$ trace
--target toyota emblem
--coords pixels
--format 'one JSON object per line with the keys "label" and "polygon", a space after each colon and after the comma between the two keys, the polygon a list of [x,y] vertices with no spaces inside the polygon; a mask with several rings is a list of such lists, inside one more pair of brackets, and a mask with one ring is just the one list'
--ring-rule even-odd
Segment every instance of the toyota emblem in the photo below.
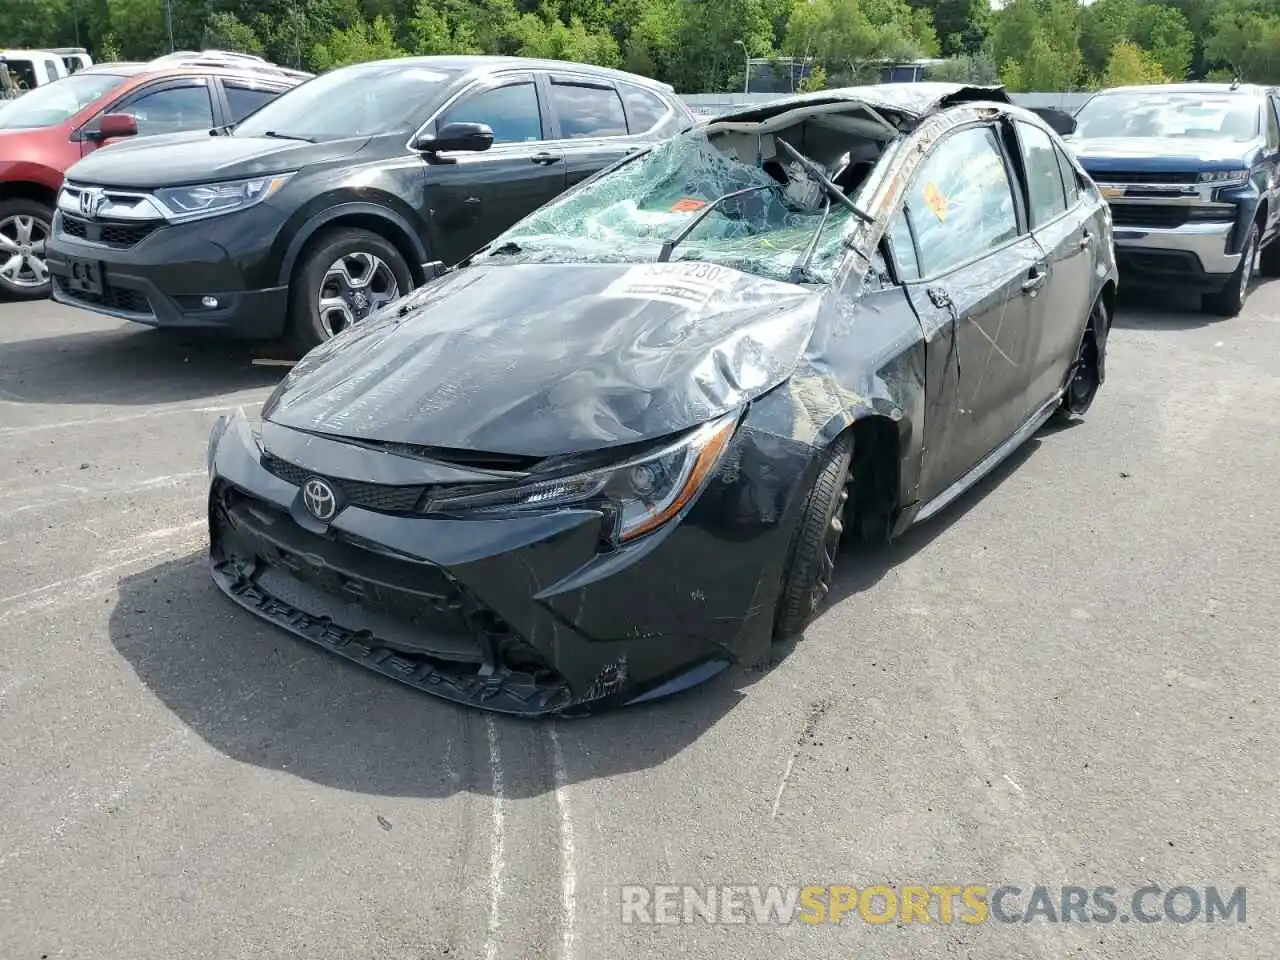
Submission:
{"label": "toyota emblem", "polygon": [[321,522],[328,522],[334,517],[337,511],[337,499],[334,489],[325,481],[319,478],[310,478],[303,485],[302,492],[304,504],[309,513]]}
{"label": "toyota emblem", "polygon": [[97,188],[83,189],[79,196],[79,212],[88,219],[96,218],[101,211],[106,201],[105,191]]}

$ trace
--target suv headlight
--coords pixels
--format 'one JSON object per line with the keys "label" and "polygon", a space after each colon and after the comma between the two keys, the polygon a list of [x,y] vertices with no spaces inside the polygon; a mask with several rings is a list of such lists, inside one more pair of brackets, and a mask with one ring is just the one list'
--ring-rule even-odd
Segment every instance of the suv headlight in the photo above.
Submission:
{"label": "suv headlight", "polygon": [[692,431],[678,441],[663,448],[611,466],[568,476],[491,490],[435,497],[426,504],[426,512],[491,515],[577,504],[601,506],[612,523],[611,540],[616,543],[631,541],[659,528],[682,511],[702,489],[725,452],[738,421],[738,410]]}
{"label": "suv headlight", "polygon": [[1205,171],[1198,174],[1198,183],[1220,183],[1247,180],[1250,176],[1250,170],[1241,168],[1215,171]]}
{"label": "suv headlight", "polygon": [[266,177],[179,187],[163,188],[156,191],[156,198],[170,213],[170,221],[178,222],[220,215],[248,208],[264,200],[280,190],[295,173],[290,172]]}

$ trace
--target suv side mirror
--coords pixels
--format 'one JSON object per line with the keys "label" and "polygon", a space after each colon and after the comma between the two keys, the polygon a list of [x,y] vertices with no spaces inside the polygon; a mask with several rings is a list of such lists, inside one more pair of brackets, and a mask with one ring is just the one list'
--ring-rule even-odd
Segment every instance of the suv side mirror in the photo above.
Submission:
{"label": "suv side mirror", "polygon": [[468,122],[450,122],[442,127],[434,134],[425,134],[417,138],[412,145],[415,150],[433,154],[440,151],[466,151],[479,152],[488,150],[492,145],[494,137],[492,129],[487,124]]}
{"label": "suv side mirror", "polygon": [[131,137],[138,134],[138,127],[136,118],[130,114],[120,113],[102,115],[96,129],[86,131],[85,135],[88,139],[99,142],[111,139]]}

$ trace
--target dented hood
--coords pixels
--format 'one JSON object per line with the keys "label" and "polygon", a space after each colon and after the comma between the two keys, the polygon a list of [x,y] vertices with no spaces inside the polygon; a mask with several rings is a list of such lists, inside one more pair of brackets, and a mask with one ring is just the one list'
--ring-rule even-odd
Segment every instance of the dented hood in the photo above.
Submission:
{"label": "dented hood", "polygon": [[478,265],[452,273],[414,294],[403,307],[361,324],[310,353],[296,366],[264,408],[264,418],[289,427],[354,439],[470,451],[544,457],[654,439],[689,428],[735,408],[788,378],[809,340],[821,295],[811,288],[763,279],[709,263],[678,262],[667,264],[570,264]]}

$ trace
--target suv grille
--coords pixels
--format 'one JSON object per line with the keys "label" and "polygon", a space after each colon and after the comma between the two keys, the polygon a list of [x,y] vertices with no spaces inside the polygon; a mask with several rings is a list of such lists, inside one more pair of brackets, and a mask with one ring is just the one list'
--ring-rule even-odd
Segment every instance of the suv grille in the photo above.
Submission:
{"label": "suv grille", "polygon": [[1152,227],[1172,228],[1181,226],[1187,222],[1192,207],[1188,205],[1168,204],[1170,205],[1125,203],[1111,205],[1113,223],[1117,226]]}
{"label": "suv grille", "polygon": [[[339,492],[348,504],[383,513],[413,513],[428,489],[427,485],[387,485],[326,477],[322,477]],[[306,479],[320,475],[315,472],[288,462],[270,453],[264,452],[260,463],[266,471],[296,486],[301,486]]]}
{"label": "suv grille", "polygon": [[1198,174],[1194,172],[1159,172],[1137,171],[1099,171],[1091,175],[1096,182],[1111,184],[1195,184],[1198,179]]}
{"label": "suv grille", "polygon": [[73,217],[64,212],[62,216],[62,232],[70,237],[119,249],[125,249],[133,246],[152,233],[162,224],[156,221],[148,222],[88,221]]}

